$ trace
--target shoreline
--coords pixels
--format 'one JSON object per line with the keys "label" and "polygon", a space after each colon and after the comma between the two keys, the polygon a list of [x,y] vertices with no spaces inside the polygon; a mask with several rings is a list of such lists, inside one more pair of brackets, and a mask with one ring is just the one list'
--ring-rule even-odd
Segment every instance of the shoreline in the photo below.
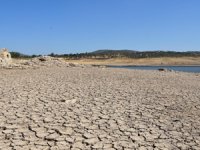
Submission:
{"label": "shoreline", "polygon": [[143,58],[137,59],[123,58],[105,59],[65,59],[65,61],[75,63],[93,65],[98,65],[102,66],[102,65],[106,66],[110,65],[108,66],[200,66],[200,57],[179,57],[175,58],[171,57],[162,57],[158,58]]}
{"label": "shoreline", "polygon": [[[200,73],[200,66],[179,66],[181,65],[177,66],[165,66],[167,65],[159,66],[118,66],[112,65],[108,65],[104,67],[111,68],[115,68],[126,69],[141,70],[151,70],[166,71],[164,72],[169,71],[183,72],[192,73]],[[101,67],[100,65],[99,67]]]}
{"label": "shoreline", "polygon": [[[116,67],[114,66],[119,67],[200,67],[200,64],[196,65],[128,65],[125,64],[121,65],[104,65],[107,67]],[[103,66],[101,65],[96,65],[99,66]]]}

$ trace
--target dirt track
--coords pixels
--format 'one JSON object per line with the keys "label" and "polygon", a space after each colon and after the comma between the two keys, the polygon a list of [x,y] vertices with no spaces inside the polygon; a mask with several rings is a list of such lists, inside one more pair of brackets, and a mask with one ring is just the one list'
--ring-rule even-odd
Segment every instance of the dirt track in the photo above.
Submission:
{"label": "dirt track", "polygon": [[7,150],[14,149],[19,150],[35,149],[39,150],[70,149],[76,150],[83,149],[98,149],[113,150],[122,149],[126,150],[139,149],[143,150],[147,149],[151,150],[155,149],[200,149],[200,74],[168,72],[127,70],[123,69],[81,68],[54,68],[48,68],[20,70],[0,70],[0,150]]}

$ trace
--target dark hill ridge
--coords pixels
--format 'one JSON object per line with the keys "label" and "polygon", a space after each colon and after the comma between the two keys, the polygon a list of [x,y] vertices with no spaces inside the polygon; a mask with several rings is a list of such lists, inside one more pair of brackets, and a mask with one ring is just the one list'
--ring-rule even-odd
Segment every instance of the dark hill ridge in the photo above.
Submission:
{"label": "dark hill ridge", "polygon": [[100,56],[111,57],[111,58],[115,57],[119,57],[136,58],[145,58],[162,57],[199,57],[200,55],[200,51],[192,51],[184,52],[168,51],[144,51],[128,50],[99,50],[89,53],[95,56]]}
{"label": "dark hill ridge", "polygon": [[110,53],[133,53],[138,51],[132,50],[97,50],[90,53],[98,54],[107,53],[107,54]]}
{"label": "dark hill ridge", "polygon": [[[68,54],[62,54],[60,55],[52,53],[48,55],[54,57],[63,57],[72,59],[89,58],[128,58],[146,58],[165,57],[200,57],[200,51],[189,51],[185,52],[167,51],[144,51],[126,50],[112,50],[106,49],[108,50],[99,50],[87,53]],[[39,56],[40,55],[35,55],[29,56],[31,55],[26,55],[16,52],[11,52],[12,57],[15,58],[27,58]]]}

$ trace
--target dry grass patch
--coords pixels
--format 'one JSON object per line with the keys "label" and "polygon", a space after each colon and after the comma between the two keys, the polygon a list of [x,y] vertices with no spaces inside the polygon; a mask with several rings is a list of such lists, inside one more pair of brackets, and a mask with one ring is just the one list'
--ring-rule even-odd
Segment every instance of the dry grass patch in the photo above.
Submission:
{"label": "dry grass patch", "polygon": [[161,57],[159,58],[142,58],[138,59],[124,58],[104,59],[87,59],[69,60],[68,59],[65,61],[76,63],[86,64],[103,65],[200,65],[200,57],[165,57]]}

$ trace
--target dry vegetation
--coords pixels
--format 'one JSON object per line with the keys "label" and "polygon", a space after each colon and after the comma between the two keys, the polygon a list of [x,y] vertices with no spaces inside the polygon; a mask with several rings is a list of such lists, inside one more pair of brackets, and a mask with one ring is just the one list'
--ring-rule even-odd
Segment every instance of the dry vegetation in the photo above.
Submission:
{"label": "dry vegetation", "polygon": [[76,59],[78,60],[72,59],[68,59],[65,61],[76,63],[86,64],[103,65],[200,65],[200,57],[176,57],[178,58],[172,57],[161,57],[159,58],[143,58],[135,59],[127,58],[123,58],[105,59]]}

